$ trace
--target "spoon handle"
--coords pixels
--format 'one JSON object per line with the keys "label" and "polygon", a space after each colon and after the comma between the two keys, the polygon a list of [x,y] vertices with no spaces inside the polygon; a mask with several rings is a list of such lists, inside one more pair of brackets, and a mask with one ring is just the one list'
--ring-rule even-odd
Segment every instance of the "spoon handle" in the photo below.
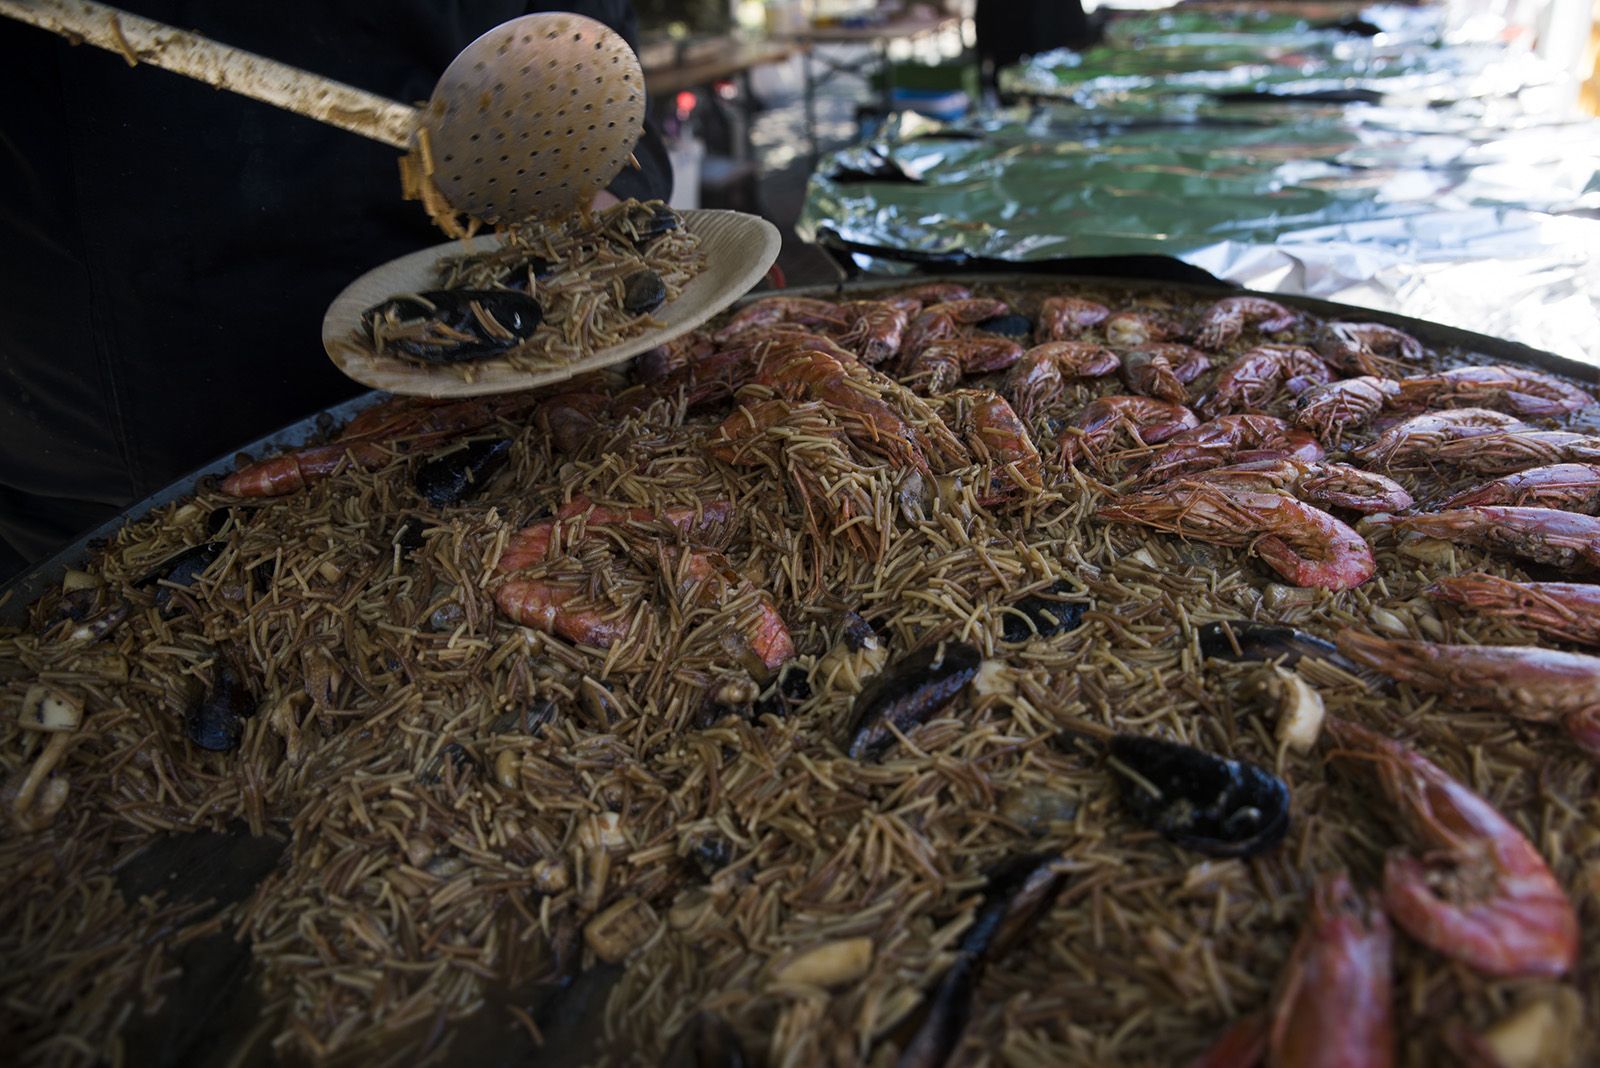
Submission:
{"label": "spoon handle", "polygon": [[333,80],[90,0],[0,0],[0,14],[61,35],[76,43],[88,43],[123,56],[130,66],[146,63],[349,131],[401,149],[409,147],[416,123],[417,109]]}

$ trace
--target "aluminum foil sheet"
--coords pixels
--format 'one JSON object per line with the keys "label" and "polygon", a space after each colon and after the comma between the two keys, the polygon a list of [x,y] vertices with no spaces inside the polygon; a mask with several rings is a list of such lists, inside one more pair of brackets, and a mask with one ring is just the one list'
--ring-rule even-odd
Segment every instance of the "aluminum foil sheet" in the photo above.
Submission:
{"label": "aluminum foil sheet", "polygon": [[[867,271],[899,270],[898,260],[960,267],[998,264],[1054,266],[1085,257],[1165,255],[1239,285],[1372,306],[1514,340],[1600,364],[1600,220],[1600,162],[1600,121],[1572,116],[1565,77],[1532,54],[1481,41],[1447,43],[1437,10],[1375,8],[1362,12],[1367,37],[1286,19],[1178,11],[1116,22],[1112,44],[1079,56],[1051,53],[1007,74],[1049,80],[1070,101],[999,113],[945,128],[905,116],[877,141],[826,156],[812,180],[798,229],[802,237],[846,250]],[[1260,61],[1233,62],[1243,52]]]}
{"label": "aluminum foil sheet", "polygon": [[1083,52],[1060,50],[1039,54],[1000,72],[1000,90],[1021,96],[1067,100],[1086,108],[1124,108],[1141,99],[1180,108],[1184,97],[1280,96],[1291,99],[1318,98],[1398,102],[1426,106],[1492,96],[1514,95],[1534,86],[1566,84],[1566,75],[1528,52],[1511,51],[1499,40],[1474,40],[1459,30],[1447,32],[1445,8],[1375,7],[1364,9],[1359,19],[1321,28],[1279,15],[1262,17],[1181,10],[1113,21],[1105,43]]}

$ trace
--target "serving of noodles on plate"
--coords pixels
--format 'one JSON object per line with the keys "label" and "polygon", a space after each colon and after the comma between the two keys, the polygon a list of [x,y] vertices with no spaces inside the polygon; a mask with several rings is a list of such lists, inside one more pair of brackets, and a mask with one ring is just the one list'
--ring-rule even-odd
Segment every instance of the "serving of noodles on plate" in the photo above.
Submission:
{"label": "serving of noodles on plate", "polygon": [[597,211],[550,220],[530,220],[500,230],[494,248],[441,258],[432,287],[421,293],[394,294],[366,311],[347,342],[356,351],[418,367],[440,367],[470,382],[487,367],[534,373],[559,368],[643,334],[660,324],[649,314],[680,295],[685,285],[705,268],[697,237],[684,226],[683,217],[659,202],[629,201]]}

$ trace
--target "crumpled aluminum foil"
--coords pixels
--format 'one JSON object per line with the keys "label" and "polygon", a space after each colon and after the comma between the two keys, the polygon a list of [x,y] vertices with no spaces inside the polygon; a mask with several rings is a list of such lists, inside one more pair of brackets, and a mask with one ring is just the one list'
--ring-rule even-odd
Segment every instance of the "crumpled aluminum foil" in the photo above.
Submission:
{"label": "crumpled aluminum foil", "polygon": [[[1600,170],[1600,121],[1571,117],[1552,71],[1529,54],[1473,44],[1414,50],[1380,77],[1341,85],[1386,83],[1381,105],[1287,102],[1225,103],[1210,93],[1142,91],[1091,78],[1074,81],[1074,105],[1039,106],[944,127],[905,117],[879,141],[827,156],[813,177],[798,229],[802,237],[849,250],[862,270],[900,272],[906,263],[1053,265],[1084,257],[1165,254],[1238,285],[1378,308],[1506,338],[1600,365],[1600,219]],[[1178,48],[1183,32],[1207,34],[1205,48],[1216,47],[1220,30],[1187,13],[1164,43]],[[1411,44],[1432,33],[1425,21],[1402,27]],[[1268,37],[1303,32],[1277,24]],[[1281,83],[1302,92],[1305,78]]]}

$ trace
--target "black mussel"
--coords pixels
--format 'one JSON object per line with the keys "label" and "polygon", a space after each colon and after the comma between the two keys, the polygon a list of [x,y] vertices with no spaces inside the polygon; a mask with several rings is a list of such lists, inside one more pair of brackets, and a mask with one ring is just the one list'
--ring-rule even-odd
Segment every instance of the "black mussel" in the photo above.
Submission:
{"label": "black mussel", "polygon": [[223,534],[234,517],[234,508],[217,508],[208,513],[206,521],[207,536],[211,538],[216,538]]}
{"label": "black mussel", "polygon": [[1003,610],[1002,640],[1011,643],[1025,642],[1036,637],[1049,637],[1075,629],[1081,624],[1083,614],[1089,606],[1081,602],[1063,598],[1082,595],[1062,579],[1039,593],[1022,598]]}
{"label": "black mussel", "polygon": [[228,752],[237,748],[242,738],[244,726],[243,721],[256,713],[255,700],[240,674],[225,661],[220,663],[214,673],[211,686],[185,716],[185,731],[190,741],[200,748],[215,752]]}
{"label": "black mussel", "polygon": [[535,287],[532,283],[549,278],[555,272],[555,264],[539,256],[531,256],[509,268],[496,280],[498,285],[513,290],[524,293],[532,292]]}
{"label": "black mussel", "polygon": [[361,320],[378,352],[433,364],[449,364],[498,355],[528,339],[544,319],[542,307],[532,296],[512,290],[480,289],[451,289],[393,297],[365,311]]}
{"label": "black mussel", "polygon": [[223,542],[206,542],[185,549],[164,560],[134,584],[138,589],[160,584],[155,595],[155,604],[164,615],[172,612],[174,604],[173,586],[188,587],[211,566],[227,547]]}
{"label": "black mussel", "polygon": [[48,612],[43,615],[41,629],[47,629],[63,622],[82,623],[91,617],[102,608],[109,594],[108,588],[98,584],[65,591],[50,607]]}
{"label": "black mussel", "polygon": [[781,717],[787,716],[793,709],[813,696],[808,669],[791,661],[780,669],[776,682],[755,704],[755,715],[771,714]]}
{"label": "black mussel", "polygon": [[1282,661],[1284,667],[1292,667],[1303,658],[1321,659],[1352,673],[1360,672],[1358,666],[1339,653],[1333,643],[1287,626],[1235,620],[1209,623],[1199,629],[1198,636],[1200,651],[1204,657],[1243,661]]}
{"label": "black mussel", "polygon": [[425,543],[424,533],[425,523],[420,517],[408,516],[401,520],[390,539],[391,543],[400,547],[402,557],[408,557],[414,551],[423,547]]}
{"label": "black mussel", "polygon": [[1053,853],[1012,858],[991,872],[977,919],[962,939],[961,950],[978,954],[989,960],[996,959],[1014,948],[1034,922],[1047,911],[1066,882],[1066,875],[1058,866],[1059,857]]}
{"label": "black mussel", "polygon": [[881,647],[881,641],[876,631],[869,622],[855,612],[846,612],[843,620],[842,640],[850,652],[859,652],[866,649],[873,649]]}
{"label": "black mussel", "polygon": [[664,303],[667,297],[667,290],[664,281],[653,271],[645,270],[634,273],[624,281],[623,308],[631,313],[638,315],[652,311]]}
{"label": "black mussel", "polygon": [[878,757],[896,741],[895,729],[903,733],[926,721],[952,701],[976,675],[982,659],[978,650],[963,642],[947,641],[916,650],[890,664],[857,695],[853,704],[853,735],[848,752],[855,759]]}
{"label": "black mussel", "polygon": [[521,733],[531,736],[537,736],[545,725],[553,721],[557,712],[557,705],[553,701],[546,699],[537,699],[524,706],[505,711],[493,721],[489,729],[494,733]]}
{"label": "black mussel", "polygon": [[260,563],[249,569],[249,574],[252,584],[258,595],[263,595],[270,591],[272,584],[276,577],[277,569],[277,557],[267,557]]}
{"label": "black mussel", "polygon": [[985,966],[1009,952],[1054,902],[1067,878],[1058,868],[1056,855],[1023,856],[1006,863],[991,874],[976,918],[964,934],[954,961],[901,1033],[905,1035],[896,1068],[941,1068],[957,1046],[970,1016],[972,1000]]}
{"label": "black mussel", "polygon": [[895,1068],[942,1068],[960,1041],[970,1015],[973,997],[982,974],[984,961],[980,956],[966,952],[960,952],[924,1002],[915,1018],[917,1025],[904,1040]]}
{"label": "black mussel", "polygon": [[991,318],[978,323],[976,329],[980,331],[1017,339],[1023,339],[1029,337],[1032,331],[1032,322],[1028,317],[1012,313]]}
{"label": "black mussel", "polygon": [[629,219],[636,247],[643,248],[661,236],[679,227],[678,217],[671,209],[664,205],[640,205],[632,209]]}
{"label": "black mussel", "polygon": [[465,747],[458,743],[452,742],[442,747],[424,766],[423,770],[417,776],[419,782],[428,785],[435,785],[442,781],[447,771],[452,771],[457,778],[470,771],[477,769],[478,763],[473,754]]}
{"label": "black mussel", "polygon": [[1122,799],[1138,819],[1177,844],[1214,857],[1251,857],[1279,844],[1288,829],[1290,801],[1287,786],[1275,776],[1254,764],[1222,758],[1179,743],[1133,735],[1118,735],[1110,741],[1110,763],[1117,777]]}
{"label": "black mussel", "polygon": [[116,597],[104,610],[80,620],[71,633],[72,639],[98,640],[117,628],[129,615],[131,608],[127,601]]}
{"label": "black mussel", "polygon": [[734,845],[721,835],[714,833],[704,833],[696,836],[692,841],[690,855],[703,876],[708,879],[733,861],[735,854]]}
{"label": "black mussel", "polygon": [[508,459],[513,442],[510,437],[470,443],[465,447],[420,464],[413,479],[416,490],[436,508],[458,503],[482,487]]}
{"label": "black mussel", "polygon": [[673,1039],[662,1062],[663,1068],[746,1068],[751,1064],[735,1031],[721,1017],[702,1011],[689,1020]]}

